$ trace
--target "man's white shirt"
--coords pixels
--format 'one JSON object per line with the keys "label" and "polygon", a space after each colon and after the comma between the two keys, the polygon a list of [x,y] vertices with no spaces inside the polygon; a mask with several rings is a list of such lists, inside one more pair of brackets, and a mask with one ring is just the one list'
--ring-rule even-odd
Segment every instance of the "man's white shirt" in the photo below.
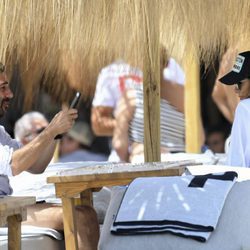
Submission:
{"label": "man's white shirt", "polygon": [[16,140],[11,138],[10,136],[5,130],[3,126],[0,126],[0,174],[3,175],[12,176],[12,172],[10,162],[11,164],[11,159],[13,151],[21,147],[21,144],[16,141]]}

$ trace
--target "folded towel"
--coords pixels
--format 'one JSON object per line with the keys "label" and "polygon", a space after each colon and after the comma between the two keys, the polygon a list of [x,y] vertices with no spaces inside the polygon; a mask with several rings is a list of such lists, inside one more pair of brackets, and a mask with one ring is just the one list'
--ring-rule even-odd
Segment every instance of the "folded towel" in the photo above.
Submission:
{"label": "folded towel", "polygon": [[167,232],[186,237],[189,237],[204,242],[208,239],[212,231],[215,229],[226,198],[237,176],[236,172],[226,172],[224,173],[212,174],[201,176],[163,177],[141,178],[135,179],[129,186],[125,193],[114,222],[111,228],[111,232],[115,234],[139,234],[144,233]]}

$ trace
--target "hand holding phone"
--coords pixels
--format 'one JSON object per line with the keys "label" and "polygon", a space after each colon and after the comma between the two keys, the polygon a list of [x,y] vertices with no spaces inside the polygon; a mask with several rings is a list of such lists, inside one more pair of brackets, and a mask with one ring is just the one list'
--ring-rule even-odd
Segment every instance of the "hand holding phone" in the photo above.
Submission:
{"label": "hand holding phone", "polygon": [[[80,92],[76,92],[75,96],[71,103],[69,108],[72,109],[73,107],[73,109],[77,107],[78,102],[79,102],[81,94]],[[54,139],[56,140],[57,139],[61,139],[63,135],[61,134],[57,135]]]}

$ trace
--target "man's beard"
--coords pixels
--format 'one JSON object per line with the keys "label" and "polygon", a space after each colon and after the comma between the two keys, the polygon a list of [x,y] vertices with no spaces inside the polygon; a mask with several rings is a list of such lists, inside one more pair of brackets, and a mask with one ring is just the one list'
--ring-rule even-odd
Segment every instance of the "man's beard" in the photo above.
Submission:
{"label": "man's beard", "polygon": [[9,98],[4,98],[6,99],[0,98],[0,118],[3,117],[6,111],[6,109],[4,109],[4,104],[5,102],[9,102]]}

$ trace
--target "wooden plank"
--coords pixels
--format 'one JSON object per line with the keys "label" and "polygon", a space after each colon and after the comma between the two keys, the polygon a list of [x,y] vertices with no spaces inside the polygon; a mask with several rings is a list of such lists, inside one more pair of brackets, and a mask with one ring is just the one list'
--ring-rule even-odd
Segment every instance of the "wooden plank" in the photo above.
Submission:
{"label": "wooden plank", "polygon": [[20,214],[16,214],[16,215],[9,216],[7,220],[8,220],[8,250],[16,250],[21,249],[21,225],[22,217]]}
{"label": "wooden plank", "polygon": [[34,204],[36,202],[36,198],[34,197],[18,197],[10,196],[6,196],[0,199],[0,211],[4,211],[13,209],[23,207],[25,206]]}
{"label": "wooden plank", "polygon": [[198,62],[191,58],[188,56],[185,65],[185,72],[188,72],[186,81],[185,86],[185,120],[186,126],[185,124],[186,142],[186,153],[201,153],[201,126],[200,93],[200,85],[199,66]]}
{"label": "wooden plank", "polygon": [[90,189],[89,189],[85,190],[86,191],[80,193],[81,205],[84,205],[93,206],[93,199],[92,190]]}
{"label": "wooden plank", "polygon": [[91,189],[87,189],[83,191],[82,192],[78,191],[77,193],[79,193],[80,192],[80,197],[74,198],[74,205],[77,206],[82,206],[84,205],[93,206],[93,198],[92,191]]}
{"label": "wooden plank", "polygon": [[75,199],[71,198],[62,197],[63,216],[64,228],[65,241],[66,249],[74,250],[78,250],[77,231],[76,224],[76,220],[74,204],[74,200]]}
{"label": "wooden plank", "polygon": [[154,163],[132,164],[114,164],[96,165],[85,167],[78,168],[73,170],[62,171],[59,175],[55,176],[51,176],[47,178],[47,182],[50,183],[73,182],[80,182],[84,181],[88,182],[92,181],[111,180],[120,179],[133,178],[155,174],[156,175],[163,171],[165,175],[179,175],[184,171],[185,166],[194,165],[197,163],[194,161],[181,161],[179,162],[166,163],[164,162]]}
{"label": "wooden plank", "polygon": [[26,210],[26,206],[34,204],[36,201],[35,197],[20,197],[6,196],[0,199],[0,225],[4,225],[8,224],[8,249],[11,250],[21,249],[21,221],[27,217]]}
{"label": "wooden plank", "polygon": [[141,46],[144,46],[143,69],[143,83],[144,105],[144,158],[146,162],[160,161],[160,116],[160,49],[159,38],[160,34],[159,29],[159,14],[158,5],[155,1],[149,0],[144,0],[144,6],[145,8],[142,14],[143,21],[142,22],[142,27],[144,34],[144,44]]}
{"label": "wooden plank", "polygon": [[[58,178],[58,176],[52,177],[50,177],[49,181],[52,182],[57,183],[59,184],[64,182],[67,183],[75,182],[79,182],[80,188],[86,189],[84,188],[86,184],[89,189],[89,184],[92,183],[104,182],[105,180],[105,183],[112,182],[118,180],[129,179],[133,179],[139,177],[158,176],[174,176],[179,175],[184,172],[185,167],[181,167],[178,169],[167,169],[147,171],[139,171],[135,172],[119,173],[105,174],[89,176],[89,178],[83,175],[66,176],[62,176]],[[91,188],[93,187],[94,188],[95,186],[91,186]],[[100,187],[99,185],[96,187]]]}
{"label": "wooden plank", "polygon": [[[181,175],[184,171],[185,167],[182,168],[174,169],[170,171],[169,170],[153,171],[149,172],[149,171],[140,172],[135,174],[136,173],[130,173],[130,176],[126,175],[117,174],[112,174],[112,176],[107,176],[107,178],[103,178],[99,180],[84,180],[86,181],[81,180],[81,176],[72,176],[65,181],[60,183],[55,183],[56,191],[56,196],[59,197],[73,197],[85,190],[90,189],[97,187],[110,186],[122,185],[126,185],[128,184],[133,180],[138,177],[143,177],[166,176],[177,176]],[[71,180],[70,182],[66,181],[70,179]]]}
{"label": "wooden plank", "polygon": [[8,209],[5,211],[0,211],[0,226],[5,226],[7,223],[7,218],[10,216],[18,214],[22,217],[22,220],[26,220],[27,216],[27,211],[25,207],[18,207],[14,209]]}
{"label": "wooden plank", "polygon": [[[74,197],[80,193],[88,189],[96,186],[100,187],[107,186],[126,185],[131,182],[132,179],[122,179],[124,180],[109,181],[93,182],[83,185],[82,186],[82,182],[67,182],[67,185],[65,182],[61,183],[56,183],[56,196],[59,197]],[[76,201],[75,204],[79,204],[81,203],[80,201]],[[76,198],[79,199],[81,198]]]}
{"label": "wooden plank", "polygon": [[5,211],[7,207],[7,205],[4,201],[4,198],[0,198],[0,211]]}

